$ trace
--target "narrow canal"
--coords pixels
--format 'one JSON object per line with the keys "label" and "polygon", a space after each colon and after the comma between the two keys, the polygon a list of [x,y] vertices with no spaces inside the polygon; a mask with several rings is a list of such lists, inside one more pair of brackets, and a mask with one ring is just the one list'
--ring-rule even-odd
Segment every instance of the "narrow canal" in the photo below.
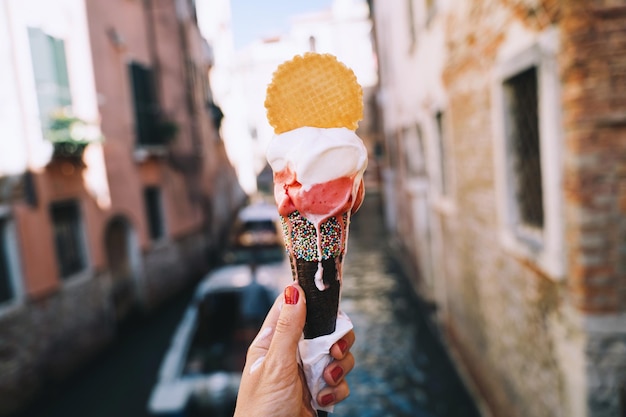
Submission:
{"label": "narrow canal", "polygon": [[[346,259],[342,306],[354,322],[357,341],[352,350],[356,358],[356,368],[347,376],[351,389],[350,397],[334,409],[336,417],[479,417],[476,406],[465,388],[436,335],[430,328],[408,279],[403,273],[388,245],[389,239],[384,230],[379,196],[373,191],[367,197],[360,211],[354,216],[350,232],[349,250]],[[189,290],[173,298],[155,314],[125,326],[116,342],[94,361],[65,383],[53,387],[20,417],[147,417],[146,407],[150,391],[153,387],[163,353],[191,295]]]}
{"label": "narrow canal", "polygon": [[353,320],[357,341],[353,349],[356,360],[356,368],[348,377],[351,389],[351,396],[334,410],[338,417],[479,417],[477,407],[465,388],[437,336],[430,327],[407,277],[403,273],[397,258],[388,245],[389,240],[384,229],[379,196],[375,193],[370,193],[358,213],[354,216],[350,232],[349,245],[344,268],[344,283],[342,295],[342,308]]}

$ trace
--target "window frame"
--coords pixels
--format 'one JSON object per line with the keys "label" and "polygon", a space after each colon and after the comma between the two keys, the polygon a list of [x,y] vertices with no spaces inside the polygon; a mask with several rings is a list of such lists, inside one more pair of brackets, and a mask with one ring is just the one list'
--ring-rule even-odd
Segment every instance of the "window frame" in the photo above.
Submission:
{"label": "window frame", "polygon": [[[148,185],[143,188],[143,197],[145,212],[147,227],[147,231],[148,237],[151,242],[159,242],[167,240],[167,229],[165,207],[165,202],[163,196],[163,190],[158,185]],[[156,212],[158,218],[153,219],[151,215],[152,211],[150,206],[149,195],[148,195],[150,191],[155,191]],[[158,221],[158,226],[160,234],[156,237],[153,233],[153,221]]]}
{"label": "window frame", "polygon": [[3,252],[0,255],[5,257],[7,262],[7,269],[8,281],[13,294],[11,298],[4,301],[0,301],[0,316],[5,312],[21,304],[24,296],[24,290],[22,282],[22,274],[19,251],[17,241],[17,234],[15,222],[9,213],[9,210],[0,206],[0,239],[2,239],[2,244],[0,248]]}
{"label": "window frame", "polygon": [[160,134],[160,105],[158,100],[157,81],[157,75],[153,66],[146,65],[138,61],[131,60],[127,63],[127,67],[130,89],[130,96],[133,121],[134,141],[134,145],[135,149],[158,149],[163,148],[167,145]]}
{"label": "window frame", "polygon": [[[533,64],[527,68],[514,74],[503,81],[504,102],[503,107],[505,111],[505,143],[507,159],[506,163],[507,173],[507,183],[511,200],[515,202],[511,204],[511,221],[519,238],[528,240],[529,244],[541,245],[541,238],[545,225],[545,219],[543,208],[544,193],[542,189],[539,196],[541,203],[541,214],[534,218],[535,214],[531,214],[528,209],[520,199],[519,195],[522,191],[523,186],[520,182],[529,179],[519,172],[519,143],[513,143],[520,140],[518,126],[515,117],[511,117],[512,112],[508,104],[519,104],[517,96],[513,100],[508,99],[508,93],[515,89],[514,80],[526,75],[529,71],[533,72],[535,87],[536,121],[539,130],[540,117],[539,112],[539,68]],[[543,170],[541,166],[541,133],[536,131],[536,143],[540,161],[537,174],[543,184]],[[509,132],[517,134],[515,138],[509,136]]]}
{"label": "window frame", "polygon": [[[55,252],[55,259],[57,263],[59,280],[62,282],[68,282],[73,281],[83,276],[89,272],[90,265],[89,252],[87,244],[86,229],[85,230],[84,218],[80,201],[75,199],[64,200],[51,202],[48,208],[52,230],[52,235]],[[82,265],[80,270],[74,271],[67,274],[63,274],[63,268],[61,260],[59,256],[59,247],[57,244],[57,236],[55,230],[57,226],[53,212],[54,208],[63,205],[74,205],[76,209],[77,218],[75,219],[77,228],[75,237],[78,247],[80,259]],[[68,246],[66,243],[62,246]]]}
{"label": "window frame", "polygon": [[437,166],[438,173],[436,182],[437,184],[436,188],[441,198],[450,198],[452,189],[450,167],[451,160],[446,125],[448,116],[445,108],[437,108],[433,115],[433,126]]}
{"label": "window frame", "polygon": [[[454,153],[454,143],[452,135],[452,127],[450,123],[452,119],[451,110],[445,102],[433,107],[428,117],[428,143],[430,148],[429,155],[429,159],[433,163],[429,166],[430,178],[430,185],[432,192],[432,200],[433,208],[443,215],[453,215],[456,211],[456,179]],[[437,115],[441,115],[440,124]]]}
{"label": "window frame", "polygon": [[[565,263],[564,258],[562,168],[562,125],[560,85],[557,60],[559,46],[557,29],[551,28],[542,33],[530,44],[516,50],[497,63],[494,72],[492,89],[493,101],[494,156],[496,192],[500,242],[505,249],[514,256],[529,261],[551,278],[557,280],[564,279]],[[510,141],[506,133],[507,110],[505,106],[505,96],[506,81],[533,67],[537,68],[537,92],[540,162],[542,173],[542,190],[544,221],[543,228],[537,233],[529,233],[517,224],[517,201],[513,192],[515,188],[511,170]]]}
{"label": "window frame", "polygon": [[429,27],[434,19],[438,11],[439,6],[438,4],[438,0],[424,0],[424,7],[426,15],[425,23],[426,27]]}
{"label": "window frame", "polygon": [[[65,39],[48,33],[39,27],[27,26],[28,39],[37,107],[42,134],[45,139],[48,134],[49,128],[54,112],[73,107],[72,86],[70,80],[67,49]],[[43,62],[48,58],[52,62]],[[53,100],[55,106],[49,106]],[[48,73],[44,74],[46,67]]]}
{"label": "window frame", "polygon": [[406,13],[408,29],[409,49],[410,53],[414,51],[417,45],[418,41],[418,26],[416,18],[415,7],[415,0],[406,0]]}

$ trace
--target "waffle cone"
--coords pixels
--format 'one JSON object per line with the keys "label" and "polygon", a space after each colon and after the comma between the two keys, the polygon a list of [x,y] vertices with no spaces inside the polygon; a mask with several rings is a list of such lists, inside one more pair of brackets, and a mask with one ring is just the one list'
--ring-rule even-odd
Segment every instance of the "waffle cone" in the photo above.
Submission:
{"label": "waffle cone", "polygon": [[272,81],[268,87],[265,104],[268,120],[277,135],[304,126],[324,128],[333,128],[344,127],[355,131],[363,114],[362,88],[358,83],[353,71],[340,62],[333,55],[308,52],[282,64],[276,69]]}
{"label": "waffle cone", "polygon": [[[287,217],[281,217],[285,244],[290,255],[291,265],[293,275],[305,292],[307,303],[307,314],[304,332],[305,340],[333,333],[335,329],[339,306],[340,293],[342,276],[342,263],[347,241],[348,213],[332,217],[321,223],[318,229],[298,212],[294,212]],[[319,289],[315,278],[321,273],[324,290]],[[318,248],[318,238],[322,246]]]}

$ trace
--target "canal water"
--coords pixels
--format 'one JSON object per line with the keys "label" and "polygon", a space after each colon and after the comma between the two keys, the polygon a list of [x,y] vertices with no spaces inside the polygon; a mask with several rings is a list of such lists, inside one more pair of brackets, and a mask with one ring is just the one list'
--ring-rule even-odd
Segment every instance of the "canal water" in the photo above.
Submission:
{"label": "canal water", "polygon": [[341,306],[353,321],[357,340],[352,350],[356,360],[355,369],[347,376],[351,391],[350,397],[335,407],[336,416],[347,417],[480,417],[476,405],[464,386],[440,341],[422,310],[408,278],[403,272],[398,259],[390,248],[389,240],[384,228],[379,194],[370,192],[358,213],[353,216],[350,232],[348,251],[345,262]]}

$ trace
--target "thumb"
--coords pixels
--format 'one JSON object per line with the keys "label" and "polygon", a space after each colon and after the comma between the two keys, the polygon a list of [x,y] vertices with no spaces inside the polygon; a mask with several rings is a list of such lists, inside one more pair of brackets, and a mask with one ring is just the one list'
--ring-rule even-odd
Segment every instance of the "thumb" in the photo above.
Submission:
{"label": "thumb", "polygon": [[284,291],[284,302],[277,321],[274,334],[269,349],[268,356],[280,358],[290,357],[285,355],[290,355],[295,356],[298,343],[301,338],[306,318],[306,306],[304,293],[301,287],[295,283],[286,287]]}

